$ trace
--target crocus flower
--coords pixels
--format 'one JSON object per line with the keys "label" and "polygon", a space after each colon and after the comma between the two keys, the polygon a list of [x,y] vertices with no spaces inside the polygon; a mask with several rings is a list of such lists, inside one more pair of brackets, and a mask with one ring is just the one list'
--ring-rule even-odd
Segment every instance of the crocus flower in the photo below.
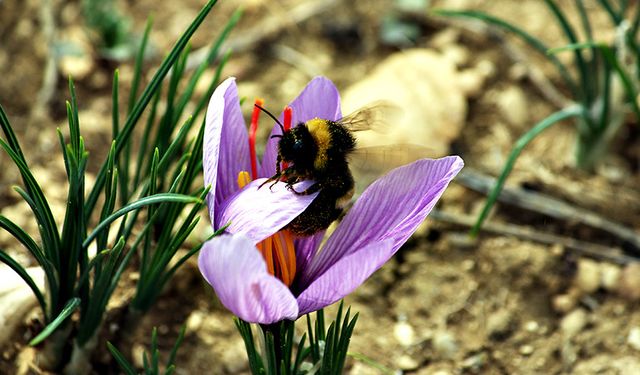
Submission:
{"label": "crocus flower", "polygon": [[[236,315],[247,322],[269,324],[286,319],[292,320],[336,302],[354,290],[387,261],[414,232],[434,206],[450,182],[463,166],[463,161],[456,155],[435,160],[423,159],[391,171],[366,189],[320,249],[324,232],[308,237],[294,238],[284,227],[307,208],[315,197],[295,195],[281,182],[259,189],[265,178],[274,175],[277,152],[277,138],[268,140],[261,164],[255,156],[254,140],[257,123],[257,112],[252,121],[251,134],[247,133],[239,103],[235,80],[231,78],[223,82],[212,95],[207,112],[204,147],[204,180],[211,188],[207,201],[214,230],[229,224],[226,233],[205,243],[198,258],[200,271],[216,292],[221,303]],[[302,92],[289,106],[291,110],[280,116],[280,122],[298,124],[316,117],[335,121],[341,117],[339,93],[327,78],[319,77],[312,80]],[[314,182],[306,181],[295,187],[299,192]],[[282,130],[276,126],[271,134],[280,134]]]}

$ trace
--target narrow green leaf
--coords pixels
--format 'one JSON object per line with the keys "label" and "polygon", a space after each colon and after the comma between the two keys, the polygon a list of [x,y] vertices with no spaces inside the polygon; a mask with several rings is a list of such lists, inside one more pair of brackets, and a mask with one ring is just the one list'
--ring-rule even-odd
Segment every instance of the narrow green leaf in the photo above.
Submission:
{"label": "narrow green leaf", "polygon": [[571,44],[561,47],[550,49],[548,53],[553,54],[569,50],[588,48],[594,48],[600,51],[605,59],[605,60],[616,73],[620,79],[627,95],[627,99],[631,106],[636,118],[640,119],[640,108],[635,98],[637,97],[637,91],[631,77],[627,73],[621,65],[615,55],[615,53],[609,46],[604,43],[589,41],[591,42],[586,42]]}
{"label": "narrow green leaf", "polygon": [[175,359],[177,355],[177,352],[184,338],[186,330],[186,325],[183,325],[180,330],[178,337],[170,353],[167,363],[167,368],[173,366],[175,362]]}
{"label": "narrow green leaf", "polygon": [[151,346],[151,369],[153,374],[158,374],[159,363],[158,358],[158,354],[157,333],[157,329],[155,326],[152,331]]}
{"label": "narrow green leaf", "polygon": [[48,337],[52,333],[74,312],[81,302],[79,298],[73,298],[69,300],[56,318],[44,328],[42,332],[29,342],[29,346],[34,346],[38,344]]}
{"label": "narrow green leaf", "polygon": [[23,197],[30,205],[38,223],[43,243],[43,247],[49,259],[51,259],[55,267],[59,268],[59,250],[60,240],[56,223],[48,203],[43,192],[25,161],[21,156],[6,143],[0,139],[0,147],[2,147],[16,165],[22,177],[26,189],[23,193]]}
{"label": "narrow green leaf", "polygon": [[[443,10],[439,9],[433,11],[434,14],[444,16],[461,17],[479,20],[501,28],[512,33],[520,38],[540,53],[545,55],[549,49],[542,41],[516,26],[501,19],[479,11],[466,11]],[[556,67],[559,71],[565,82],[575,97],[579,97],[580,90],[565,65],[556,57],[552,55],[550,55],[550,60]]]}
{"label": "narrow green leaf", "polygon": [[117,137],[119,130],[119,70],[115,69],[114,71],[112,85],[112,135],[114,139]]}
{"label": "narrow green leaf", "polygon": [[0,107],[0,125],[7,139],[8,146],[16,153],[18,159],[25,160],[25,158],[23,154],[15,133],[14,133],[7,116],[1,104]]}
{"label": "narrow green leaf", "polygon": [[[574,50],[574,57],[579,72],[580,82],[580,89],[576,97],[583,101],[587,107],[591,105],[597,94],[593,86],[587,65],[581,50]],[[579,43],[575,32],[563,12],[554,0],[545,0],[545,2],[552,12],[562,29],[570,43]]]}
{"label": "narrow green leaf", "polygon": [[477,237],[483,223],[497,199],[507,178],[511,171],[519,155],[529,142],[542,132],[551,126],[565,119],[573,117],[584,116],[586,109],[579,105],[573,105],[558,111],[547,117],[541,121],[519,138],[511,151],[499,177],[494,187],[491,191],[483,208],[474,226],[470,232],[470,236]]}
{"label": "narrow green leaf", "polygon": [[165,193],[161,193],[155,195],[144,197],[120,209],[98,224],[90,235],[89,234],[83,243],[83,247],[86,249],[99,233],[120,217],[131,211],[137,210],[145,206],[156,204],[172,202],[181,203],[198,203],[202,201],[195,197],[179,194]]}
{"label": "narrow green leaf", "polygon": [[604,8],[614,24],[615,25],[619,25],[623,20],[624,15],[624,11],[623,9],[620,13],[614,10],[612,5],[609,0],[598,0],[598,3],[602,6],[600,7]]}
{"label": "narrow green leaf", "polygon": [[132,111],[136,102],[137,94],[142,75],[142,68],[150,33],[153,23],[153,19],[150,15],[147,19],[142,39],[138,50],[135,58],[134,69],[129,99],[128,104],[128,113],[129,115]]}
{"label": "narrow green leaf", "polygon": [[24,268],[3,250],[0,248],[0,261],[4,263],[16,272],[25,282],[33,292],[46,318],[48,312],[47,308],[47,304],[43,294],[38,287],[35,282]]}
{"label": "narrow green leaf", "polygon": [[[195,32],[211,9],[216,4],[217,0],[209,0],[196,17],[192,23],[179,39],[173,49],[165,59],[147,87],[145,89],[124,124],[116,139],[116,156],[123,150],[129,139],[144,110],[158,90],[164,78],[176,61],[191,37]],[[104,186],[106,177],[106,161],[98,172],[94,186],[89,195],[85,208],[85,217],[89,218],[97,202],[98,197]]]}
{"label": "narrow green leaf", "polygon": [[120,367],[123,372],[127,375],[137,375],[135,368],[126,360],[124,356],[116,347],[111,344],[108,340],[106,344],[108,349]]}

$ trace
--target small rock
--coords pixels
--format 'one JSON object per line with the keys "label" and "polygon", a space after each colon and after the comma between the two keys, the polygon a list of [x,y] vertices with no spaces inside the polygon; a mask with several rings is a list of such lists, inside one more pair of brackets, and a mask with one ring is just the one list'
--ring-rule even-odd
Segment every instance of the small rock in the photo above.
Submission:
{"label": "small rock", "polygon": [[477,372],[479,370],[484,366],[487,361],[487,355],[484,351],[480,353],[476,354],[466,358],[461,364],[463,369],[469,370],[473,372]]}
{"label": "small rock", "polygon": [[395,324],[393,333],[395,338],[402,346],[407,347],[411,346],[415,341],[415,331],[413,327],[405,320],[401,320]]}
{"label": "small rock", "polygon": [[619,283],[616,289],[620,295],[629,300],[634,301],[640,299],[640,263],[632,263],[626,266],[625,266],[621,273],[619,280]]}
{"label": "small rock", "polygon": [[614,291],[618,286],[620,281],[621,273],[622,273],[620,267],[614,264],[608,263],[600,263],[600,277],[601,275],[600,283],[601,287],[608,291]]}
{"label": "small rock", "polygon": [[501,340],[506,338],[510,333],[512,324],[513,316],[511,312],[505,309],[490,315],[488,319],[487,326],[489,337],[494,340]]}
{"label": "small rock", "polygon": [[439,331],[441,332],[436,332],[433,338],[433,348],[441,357],[449,359],[454,357],[458,350],[458,346],[456,342],[454,337],[449,332]]}
{"label": "small rock", "polygon": [[92,58],[88,55],[66,55],[60,58],[59,63],[59,67],[61,71],[64,76],[71,76],[76,80],[80,80],[85,78],[88,74],[94,70],[94,63]]}
{"label": "small rock", "polygon": [[203,323],[204,319],[204,314],[200,311],[193,311],[189,316],[186,322],[186,332],[194,332],[198,331],[201,327]]}
{"label": "small rock", "polygon": [[527,356],[531,355],[534,351],[534,347],[531,345],[525,344],[527,345],[524,345],[520,346],[519,351],[520,354],[526,356]]}
{"label": "small rock", "polygon": [[143,357],[145,352],[145,348],[142,344],[138,343],[137,343],[132,346],[131,353],[132,364],[137,368],[143,368],[144,366]]}
{"label": "small rock", "polygon": [[635,327],[631,328],[627,339],[627,343],[634,349],[640,351],[640,327]]}
{"label": "small rock", "polygon": [[472,271],[475,267],[476,263],[473,259],[467,259],[463,261],[462,260],[461,266],[464,271],[468,272]]}
{"label": "small rock", "polygon": [[517,86],[510,86],[499,93],[496,99],[496,103],[503,117],[512,125],[520,129],[526,126],[530,126],[527,121],[529,117],[528,107],[529,105],[526,96],[521,88]]}
{"label": "small rock", "polygon": [[552,305],[555,311],[562,313],[567,313],[576,306],[578,300],[579,292],[575,289],[571,289],[565,294],[555,296],[552,301]]}
{"label": "small rock", "polygon": [[582,330],[586,326],[588,316],[586,310],[579,308],[574,310],[570,313],[563,317],[560,323],[560,327],[562,331],[565,338],[570,339]]}
{"label": "small rock", "polygon": [[405,354],[396,359],[396,366],[400,368],[402,370],[413,370],[417,369],[420,365],[418,361],[410,356]]}
{"label": "small rock", "polygon": [[467,104],[465,93],[458,84],[459,73],[455,65],[441,54],[428,49],[412,49],[393,54],[377,65],[375,69],[362,80],[351,85],[343,94],[342,105],[344,113],[349,113],[375,102],[383,101],[397,108],[399,116],[387,120],[391,122],[383,137],[377,132],[362,132],[358,134],[359,145],[365,147],[386,145],[409,144],[424,147],[436,155],[444,155],[448,152],[451,141],[456,139],[463,128],[467,110]]}
{"label": "small rock", "polygon": [[596,291],[599,287],[601,278],[600,273],[600,268],[598,263],[590,259],[580,259],[578,262],[577,272],[574,281],[576,286],[582,291],[586,293],[592,293]]}
{"label": "small rock", "polygon": [[533,320],[525,323],[524,328],[527,332],[534,333],[538,331],[540,327],[538,322]]}

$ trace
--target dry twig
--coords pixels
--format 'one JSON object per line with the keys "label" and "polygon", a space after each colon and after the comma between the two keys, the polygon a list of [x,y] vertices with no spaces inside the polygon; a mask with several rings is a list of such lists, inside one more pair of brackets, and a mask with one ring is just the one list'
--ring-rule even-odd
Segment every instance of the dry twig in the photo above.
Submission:
{"label": "dry twig", "polygon": [[[486,222],[483,226],[483,232],[507,236],[512,236],[517,238],[544,244],[549,245],[559,244],[565,248],[582,255],[601,260],[619,264],[627,264],[631,262],[638,262],[637,258],[621,254],[619,249],[609,247],[597,244],[587,242],[543,232],[537,231],[527,227],[511,224],[504,224],[492,222]],[[474,216],[453,214],[437,210],[433,210],[430,215],[432,219],[443,222],[466,227],[472,227],[475,223],[476,218]]]}
{"label": "dry twig", "polygon": [[[526,190],[512,187],[504,187],[497,201],[520,207],[558,219],[586,225],[606,232],[621,240],[632,247],[636,252],[640,252],[640,235],[634,230],[603,217],[595,213],[582,208],[572,206],[565,202],[541,193]],[[456,181],[470,189],[486,194],[495,186],[495,178],[489,176],[467,167],[457,176]]]}

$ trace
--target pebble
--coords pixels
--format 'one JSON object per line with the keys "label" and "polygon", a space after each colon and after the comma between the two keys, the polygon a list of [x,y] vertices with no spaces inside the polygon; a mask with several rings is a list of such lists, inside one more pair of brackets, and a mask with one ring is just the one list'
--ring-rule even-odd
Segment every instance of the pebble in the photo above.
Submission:
{"label": "pebble", "polygon": [[552,304],[554,310],[561,313],[567,313],[576,306],[577,302],[578,296],[575,289],[571,289],[565,294],[558,295],[553,297]]}
{"label": "pebble", "polygon": [[488,319],[487,325],[488,331],[490,338],[497,340],[503,339],[508,334],[511,329],[512,322],[513,318],[511,312],[507,310],[502,310],[490,315]]}
{"label": "pebble", "polygon": [[137,343],[132,346],[131,353],[132,364],[137,368],[144,368],[143,357],[145,353],[145,348],[142,344],[138,343]]}
{"label": "pebble", "polygon": [[402,346],[407,347],[411,346],[415,341],[415,331],[413,327],[405,320],[401,320],[395,324],[393,333],[395,338]]}
{"label": "pebble", "polygon": [[433,340],[433,348],[441,357],[446,358],[453,358],[458,350],[458,346],[453,335],[448,332],[441,331],[436,333],[435,334]]}
{"label": "pebble", "polygon": [[194,332],[198,331],[201,327],[204,321],[204,313],[200,311],[193,311],[189,316],[186,322],[186,332]]}
{"label": "pebble", "polygon": [[496,99],[497,105],[504,118],[512,125],[518,128],[522,128],[526,126],[530,126],[527,121],[529,117],[528,108],[529,104],[525,95],[522,89],[516,86],[510,86],[499,93]]}
{"label": "pebble", "polygon": [[539,323],[537,321],[533,321],[533,320],[525,323],[524,328],[527,332],[534,333],[538,331],[540,327]]}
{"label": "pebble", "polygon": [[396,360],[396,366],[400,368],[402,370],[414,370],[418,368],[420,364],[417,360],[408,355],[405,354],[401,356]]}
{"label": "pebble", "polygon": [[629,300],[634,301],[640,299],[640,263],[632,263],[626,266],[625,266],[621,273],[618,286],[616,288],[619,294]]}
{"label": "pebble", "polygon": [[614,264],[608,263],[600,263],[600,271],[601,279],[600,281],[601,287],[608,291],[612,291],[616,289],[620,282],[620,278],[622,272],[619,266]]}
{"label": "pebble", "polygon": [[574,280],[576,286],[582,291],[586,293],[592,293],[596,291],[600,286],[601,282],[600,268],[598,262],[594,261],[590,259],[580,259],[578,262],[577,272]]}
{"label": "pebble", "polygon": [[560,323],[560,327],[563,334],[566,339],[569,339],[573,337],[583,329],[586,325],[588,316],[586,310],[579,308],[574,310],[570,313],[563,317]]}
{"label": "pebble", "polygon": [[469,357],[465,358],[461,365],[463,369],[467,369],[473,372],[477,372],[481,368],[484,366],[487,361],[487,355],[484,351],[480,353],[476,354]]}
{"label": "pebble", "polygon": [[534,351],[534,347],[531,345],[525,344],[527,345],[524,345],[520,346],[519,351],[520,354],[526,356],[527,356],[531,355]]}
{"label": "pebble", "polygon": [[634,349],[640,351],[640,327],[636,326],[630,329],[629,334],[627,338],[627,343]]}

